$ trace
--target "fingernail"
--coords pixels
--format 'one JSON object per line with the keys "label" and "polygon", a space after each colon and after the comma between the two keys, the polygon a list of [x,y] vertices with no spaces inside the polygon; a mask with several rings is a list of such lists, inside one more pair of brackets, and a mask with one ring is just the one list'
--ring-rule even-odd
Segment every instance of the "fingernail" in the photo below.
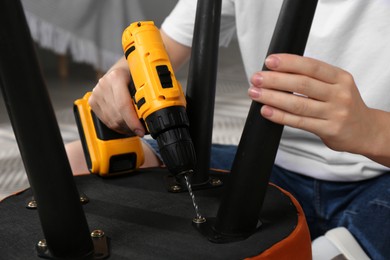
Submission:
{"label": "fingernail", "polygon": [[263,76],[259,74],[256,74],[253,79],[254,80],[253,84],[254,82],[254,85],[260,86],[263,82]]}
{"label": "fingernail", "polygon": [[275,68],[279,66],[280,60],[278,57],[274,56],[270,55],[272,56],[267,57],[265,61],[266,66],[271,69],[271,68]]}
{"label": "fingernail", "polygon": [[270,107],[266,106],[263,106],[261,110],[262,115],[265,117],[271,117],[273,115],[273,111]]}
{"label": "fingernail", "polygon": [[254,87],[250,87],[248,91],[249,96],[253,98],[257,98],[261,96],[261,89],[259,88]]}

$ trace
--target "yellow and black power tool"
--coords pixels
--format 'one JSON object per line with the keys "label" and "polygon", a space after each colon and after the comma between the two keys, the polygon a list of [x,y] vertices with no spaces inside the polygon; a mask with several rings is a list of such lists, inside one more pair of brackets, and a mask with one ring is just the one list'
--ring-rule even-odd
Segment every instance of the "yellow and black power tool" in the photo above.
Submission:
{"label": "yellow and black power tool", "polygon": [[[184,94],[180,84],[176,79],[159,31],[152,21],[144,21],[133,23],[123,31],[122,43],[124,52],[130,68],[131,80],[129,89],[133,104],[139,118],[153,138],[157,140],[161,156],[166,166],[173,175],[189,174],[194,169],[196,161],[195,151],[189,132],[189,122],[186,112],[186,103]],[[83,145],[84,151],[90,171],[102,175],[109,175],[113,173],[135,170],[144,162],[140,138],[136,136],[125,136],[114,132],[106,127],[92,112],[87,102],[90,94],[88,92],[84,98],[75,101],[75,115]]]}

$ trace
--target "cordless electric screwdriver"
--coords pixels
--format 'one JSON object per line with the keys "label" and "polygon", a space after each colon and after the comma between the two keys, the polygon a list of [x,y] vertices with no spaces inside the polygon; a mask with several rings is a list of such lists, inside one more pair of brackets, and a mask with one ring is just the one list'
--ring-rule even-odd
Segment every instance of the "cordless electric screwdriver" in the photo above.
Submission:
{"label": "cordless electric screwdriver", "polygon": [[[192,172],[195,166],[196,160],[193,144],[189,132],[189,122],[186,112],[186,100],[180,84],[176,79],[159,31],[152,21],[133,23],[123,31],[122,43],[125,56],[128,62],[131,76],[129,91],[138,117],[152,137],[157,141],[160,153],[165,165],[173,175],[186,175]],[[91,172],[104,176],[119,172],[130,171],[139,167],[143,162],[143,156],[141,144],[138,136],[134,135],[127,136],[119,134],[107,128],[94,114],[88,104],[89,92],[83,98],[75,101],[75,115],[88,165]]]}
{"label": "cordless electric screwdriver", "polygon": [[[189,122],[186,112],[186,100],[180,84],[176,79],[159,31],[152,21],[135,22],[125,29],[122,38],[122,44],[125,56],[129,66],[131,78],[129,88],[135,110],[139,119],[153,138],[157,141],[160,153],[165,165],[173,176],[184,178],[196,212],[196,217],[192,220],[197,223],[206,221],[201,215],[190,184],[188,175],[192,173],[196,162],[194,147],[189,132]],[[103,176],[132,171],[140,167],[144,160],[142,145],[139,137],[135,135],[123,135],[115,132],[103,124],[92,111],[88,103],[90,92],[74,103],[74,111],[87,163],[91,172]]]}
{"label": "cordless electric screwdriver", "polygon": [[193,144],[189,132],[189,121],[186,112],[186,100],[180,84],[176,79],[159,31],[153,22],[149,21],[133,23],[124,30],[122,37],[122,44],[125,56],[129,66],[131,78],[131,82],[129,89],[138,117],[145,125],[147,130],[157,142],[162,159],[169,170],[174,175],[183,174],[187,174],[194,169],[196,161]]}

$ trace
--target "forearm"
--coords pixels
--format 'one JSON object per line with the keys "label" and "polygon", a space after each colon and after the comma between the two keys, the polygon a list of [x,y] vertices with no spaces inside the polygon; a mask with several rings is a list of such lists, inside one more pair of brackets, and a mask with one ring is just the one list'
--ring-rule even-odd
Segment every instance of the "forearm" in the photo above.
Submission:
{"label": "forearm", "polygon": [[189,59],[191,51],[191,48],[187,46],[181,44],[171,38],[162,30],[160,30],[162,38],[163,41],[168,54],[173,68],[177,72]]}
{"label": "forearm", "polygon": [[130,73],[129,70],[127,61],[124,55],[122,58],[121,58],[113,65],[111,67],[106,73],[106,75],[113,71],[118,70],[122,70],[126,71]]}

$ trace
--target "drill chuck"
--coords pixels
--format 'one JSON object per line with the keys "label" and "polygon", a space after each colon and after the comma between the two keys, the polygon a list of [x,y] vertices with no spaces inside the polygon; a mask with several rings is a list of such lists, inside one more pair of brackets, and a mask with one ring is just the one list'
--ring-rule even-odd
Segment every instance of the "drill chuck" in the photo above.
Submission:
{"label": "drill chuck", "polygon": [[151,135],[157,141],[162,159],[167,167],[173,175],[185,174],[193,170],[195,166],[196,158],[192,141],[189,132],[189,122],[184,106],[174,106],[158,110],[147,117],[145,121]]}

